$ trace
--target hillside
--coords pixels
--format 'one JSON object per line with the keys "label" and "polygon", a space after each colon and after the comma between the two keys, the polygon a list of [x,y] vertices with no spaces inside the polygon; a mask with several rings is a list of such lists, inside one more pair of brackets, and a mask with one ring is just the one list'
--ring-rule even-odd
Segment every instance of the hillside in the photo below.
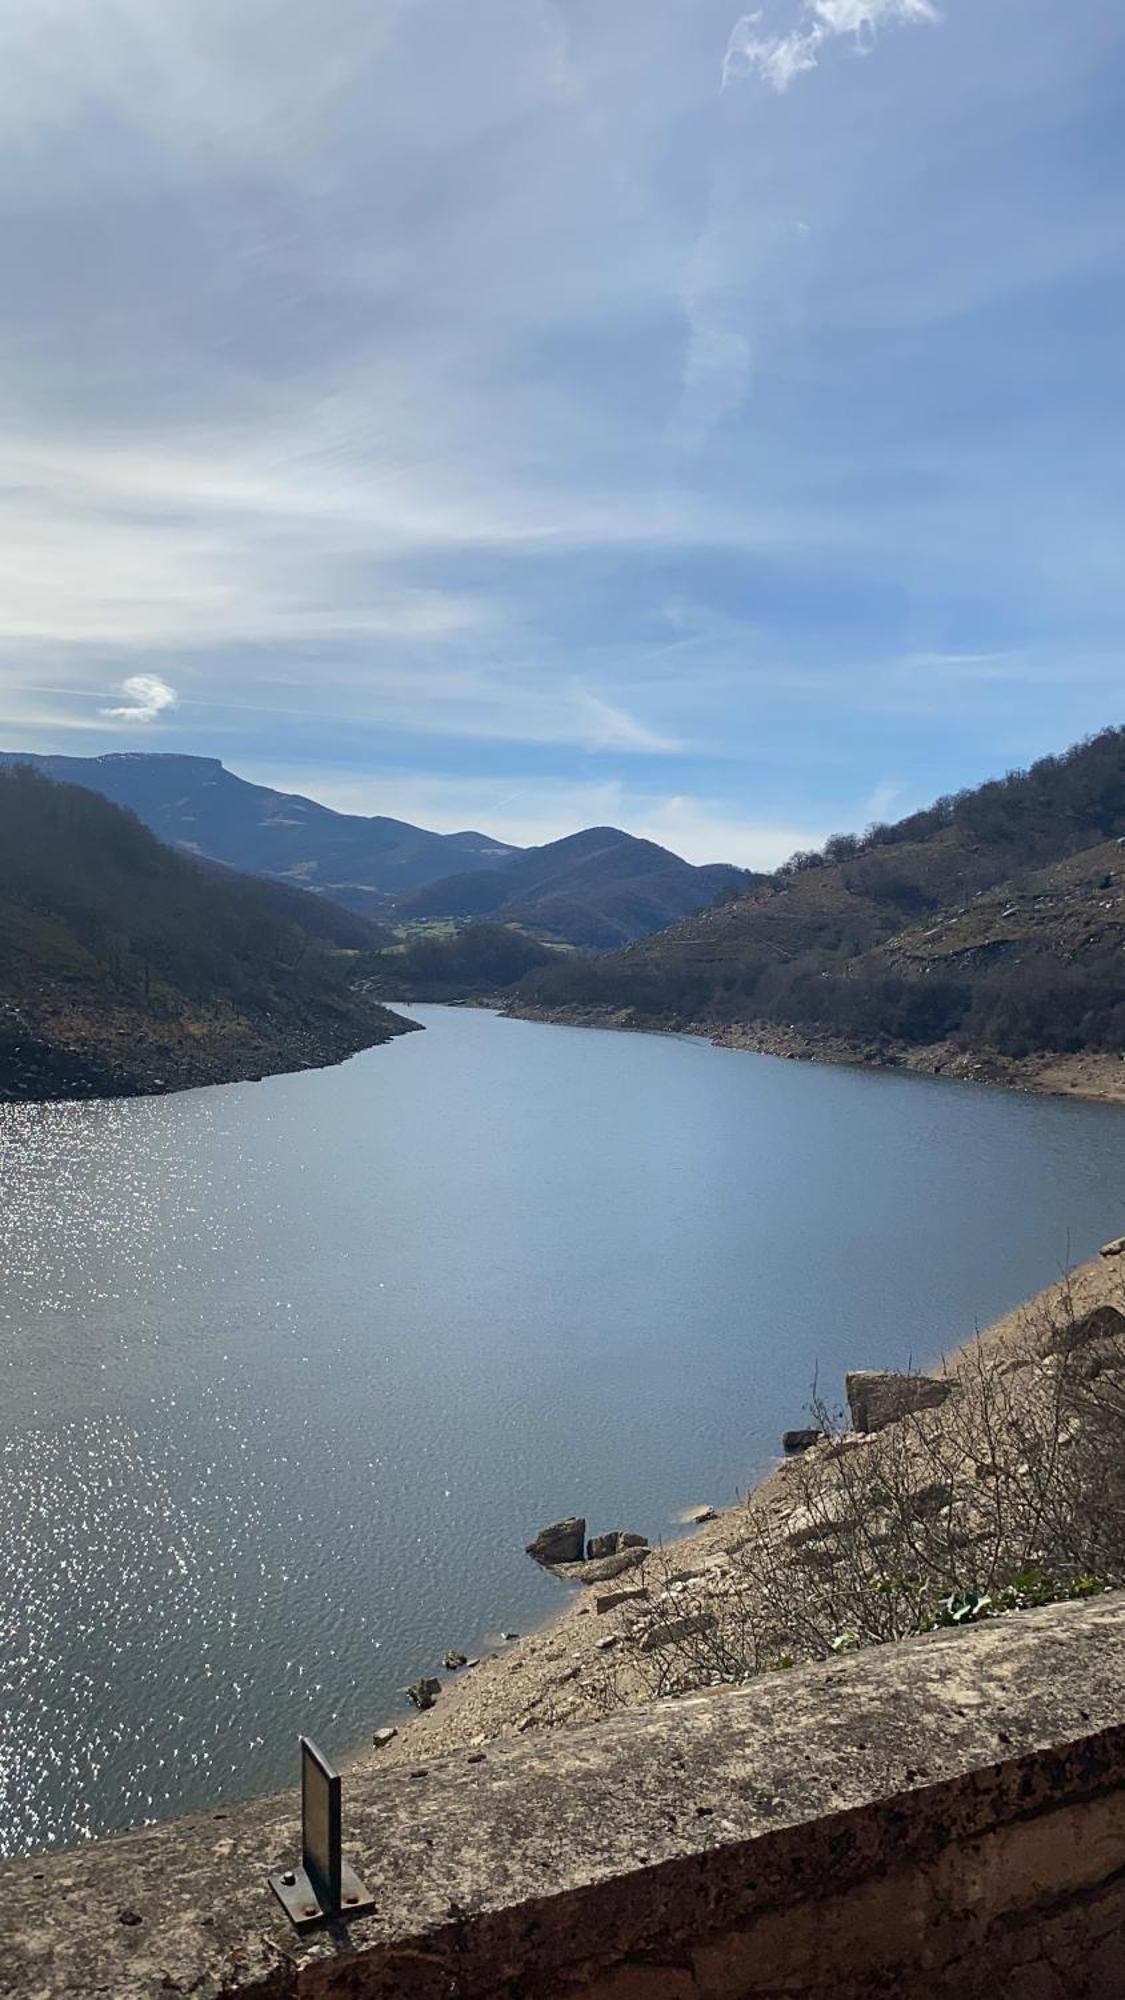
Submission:
{"label": "hillside", "polygon": [[349,989],[348,976],[354,953],[373,938],[363,921],[294,892],[205,868],[165,847],[126,812],[82,788],[58,784],[18,764],[0,770],[0,1100],[140,1094],[333,1062],[402,1031],[408,1025]]}
{"label": "hillside", "polygon": [[516,850],[476,832],[441,835],[394,819],[343,814],[298,795],[281,793],[239,778],[213,758],[164,754],[128,753],[90,758],[0,754],[0,763],[29,763],[56,780],[88,788],[127,808],[167,844],[250,874],[259,874],[331,896],[338,904],[375,915],[389,901],[455,869],[486,869]]}
{"label": "hillside", "polygon": [[626,951],[596,961],[572,958],[529,973],[522,990],[530,1006],[625,1008],[644,1018],[720,1026],[756,1022],[839,1036],[854,1044],[928,1045],[944,1041],[1020,1058],[1036,1050],[1115,1052],[1125,1048],[1125,853],[1116,844],[1125,834],[1125,730],[1114,728],[1060,756],[939,804],[898,824],[830,841],[823,853],[799,855],[752,895],[719,904]]}
{"label": "hillside", "polygon": [[659,930],[708,903],[732,884],[761,881],[725,864],[695,867],[658,845],[611,827],[593,828],[507,858],[488,871],[461,872],[434,882],[398,904],[399,915],[409,919],[468,919],[486,917],[502,924],[515,924],[548,938],[596,950],[620,947]]}

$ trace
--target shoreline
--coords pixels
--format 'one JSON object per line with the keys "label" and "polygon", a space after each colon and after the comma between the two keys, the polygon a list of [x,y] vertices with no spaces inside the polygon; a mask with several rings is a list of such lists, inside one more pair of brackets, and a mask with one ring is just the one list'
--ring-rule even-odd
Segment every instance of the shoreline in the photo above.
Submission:
{"label": "shoreline", "polygon": [[[346,1769],[370,1770],[464,1752],[474,1756],[492,1743],[540,1730],[579,1725],[606,1712],[608,1685],[614,1684],[614,1706],[621,1695],[615,1678],[621,1663],[621,1611],[598,1614],[597,1597],[630,1587],[636,1572],[600,1587],[576,1583],[553,1612],[504,1651],[446,1675],[434,1707],[419,1714],[386,1717],[382,1725],[397,1732],[383,1747],[359,1746],[344,1760]],[[1076,1316],[1108,1303],[1121,1304],[1125,1281],[1125,1260],[1098,1256],[1016,1306],[990,1326],[960,1340],[930,1365],[956,1379],[976,1353],[1019,1352],[1048,1313],[1065,1304]],[[653,1549],[652,1560],[663,1568],[665,1585],[687,1570],[705,1590],[708,1574],[718,1586],[740,1527],[749,1513],[792,1511],[795,1494],[787,1490],[790,1468],[804,1460],[801,1454],[779,1458],[745,1495],[717,1508],[714,1518]],[[627,1706],[653,1699],[634,1685],[622,1696]],[[437,1662],[419,1668],[420,1675],[444,1675]]]}
{"label": "shoreline", "polygon": [[[282,1022],[268,1028],[258,1020],[199,1017],[189,1028],[181,1018],[164,1023],[160,1040],[152,1037],[151,1024],[122,1009],[102,1025],[101,1046],[95,1050],[73,1025],[66,1026],[67,1039],[51,1039],[23,1023],[0,1022],[0,1108],[150,1098],[338,1066],[370,1048],[383,1047],[404,1034],[421,1031],[423,1025],[380,1004],[369,1018],[342,1008],[335,1017],[327,1011],[319,1020]],[[149,1029],[147,1042],[139,1029]]]}
{"label": "shoreline", "polygon": [[639,1016],[634,1009],[590,1006],[538,1007],[500,996],[478,1002],[510,1018],[555,1025],[671,1035],[704,1040],[713,1046],[794,1061],[808,1061],[847,1067],[897,1071],[922,1076],[1107,1104],[1125,1105],[1125,1055],[1094,1051],[1074,1054],[1046,1051],[1015,1059],[985,1049],[963,1050],[948,1042],[914,1046],[889,1039],[861,1043],[830,1033],[758,1021],[721,1023],[714,1020]]}

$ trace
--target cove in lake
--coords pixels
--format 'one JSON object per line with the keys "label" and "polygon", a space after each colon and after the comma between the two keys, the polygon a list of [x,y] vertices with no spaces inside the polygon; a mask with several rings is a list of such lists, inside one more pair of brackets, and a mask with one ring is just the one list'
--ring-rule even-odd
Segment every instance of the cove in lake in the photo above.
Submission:
{"label": "cove in lake", "polygon": [[403,1703],[400,1690],[452,1646],[473,1653],[552,1611],[563,1593],[521,1553],[534,1529],[564,1512],[667,1537],[687,1504],[727,1501],[767,1470],[783,1427],[800,1422],[813,1377],[836,1399],[847,1367],[927,1363],[1121,1231],[1125,1127],[1120,1111],[909,1077],[784,1063],[686,1041],[510,1022],[474,1010],[415,1009],[426,1030],[327,1070],[149,1100],[0,1111],[3,1289],[0,1317],[0,1713],[0,1852],[57,1843],[292,1782],[298,1730],[342,1755]]}

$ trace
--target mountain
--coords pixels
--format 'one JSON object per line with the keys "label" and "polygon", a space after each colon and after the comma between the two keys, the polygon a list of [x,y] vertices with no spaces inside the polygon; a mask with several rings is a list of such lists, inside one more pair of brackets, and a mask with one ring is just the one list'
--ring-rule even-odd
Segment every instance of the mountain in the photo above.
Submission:
{"label": "mountain", "polygon": [[626,945],[709,903],[722,887],[745,880],[740,871],[723,865],[696,868],[653,843],[612,828],[591,829],[539,848],[524,851],[474,831],[442,835],[393,819],[342,814],[298,795],[280,793],[241,779],[213,758],[127,752],[89,759],[0,752],[0,763],[29,763],[56,780],[84,786],[133,811],[160,839],[182,851],[317,893],[364,915],[413,919],[490,917],[540,932],[553,939],[598,950]]}
{"label": "mountain", "polygon": [[240,1078],[335,1061],[404,1030],[407,1025],[349,988],[348,977],[355,954],[380,940],[361,919],[294,890],[241,877],[176,854],[122,809],[84,788],[55,783],[38,771],[16,764],[0,767],[0,1099],[126,1095]]}
{"label": "mountain", "polygon": [[395,819],[342,814],[299,795],[283,794],[239,778],[213,758],[141,752],[82,758],[0,753],[0,763],[32,764],[51,778],[90,789],[129,809],[165,843],[245,872],[275,878],[326,894],[342,905],[377,915],[380,905],[457,869],[487,869],[518,850],[475,832],[440,835]]}
{"label": "mountain", "polygon": [[882,1040],[917,1046],[948,1040],[1017,1056],[1036,1050],[1125,1049],[1125,813],[1125,729],[1113,728],[1057,756],[862,836],[837,836],[819,853],[799,855],[749,896],[725,901],[629,949],[597,960],[570,958],[530,972],[522,988],[531,1006],[632,1008],[638,1017],[712,1025],[764,1023],[841,1036],[853,1043]]}
{"label": "mountain", "polygon": [[726,864],[694,867],[658,844],[601,826],[508,857],[487,871],[459,872],[432,883],[397,903],[400,917],[419,919],[465,919],[486,917],[500,923],[515,923],[538,934],[595,950],[624,945],[657,931],[707,903],[732,885],[762,881]]}

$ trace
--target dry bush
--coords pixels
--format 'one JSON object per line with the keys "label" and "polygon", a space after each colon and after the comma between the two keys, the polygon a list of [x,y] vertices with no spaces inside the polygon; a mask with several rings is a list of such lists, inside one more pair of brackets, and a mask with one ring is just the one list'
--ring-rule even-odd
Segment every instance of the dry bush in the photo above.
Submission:
{"label": "dry bush", "polygon": [[[945,1405],[910,1415],[872,1436],[853,1436],[818,1402],[814,1419],[827,1436],[812,1452],[787,1464],[783,1500],[751,1502],[730,1541],[723,1571],[691,1577],[690,1549],[665,1551],[646,1566],[651,1602],[632,1619],[624,1661],[611,1660],[590,1699],[605,1710],[622,1698],[623,1676],[650,1697],[739,1681],[759,1672],[1065,1597],[1091,1595],[1125,1580],[1125,1321],[1110,1313],[1090,1327],[1066,1289],[1051,1308],[1041,1308],[1017,1349],[973,1342],[949,1372],[952,1393]],[[652,1627],[710,1613],[714,1622],[644,1652],[641,1643]]]}

